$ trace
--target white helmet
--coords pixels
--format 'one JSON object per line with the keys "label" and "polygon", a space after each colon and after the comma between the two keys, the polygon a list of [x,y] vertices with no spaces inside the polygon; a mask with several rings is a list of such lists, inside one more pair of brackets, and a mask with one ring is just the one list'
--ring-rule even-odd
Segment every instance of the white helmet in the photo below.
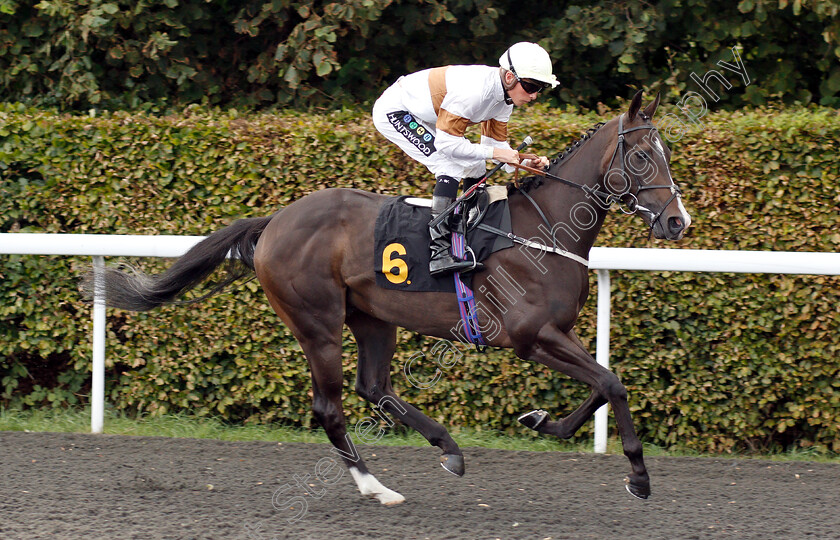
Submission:
{"label": "white helmet", "polygon": [[538,44],[530,42],[520,42],[511,46],[499,59],[500,66],[512,72],[520,79],[532,79],[549,85],[553,88],[557,86],[559,82],[552,72],[552,63],[548,53]]}

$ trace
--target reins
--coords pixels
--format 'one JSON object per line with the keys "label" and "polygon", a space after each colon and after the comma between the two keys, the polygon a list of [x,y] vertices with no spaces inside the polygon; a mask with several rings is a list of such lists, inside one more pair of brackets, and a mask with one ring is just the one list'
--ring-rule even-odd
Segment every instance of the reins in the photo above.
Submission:
{"label": "reins", "polygon": [[[602,191],[598,189],[576,183],[545,171],[521,164],[509,164],[515,167],[540,177],[546,177],[576,189],[580,189],[589,194],[599,197],[606,205],[617,204],[622,212],[629,215],[634,214],[640,211],[645,212],[651,219],[651,232],[667,207],[677,198],[681,197],[681,190],[674,184],[667,186],[662,185],[646,186],[639,184],[635,194],[628,191],[619,195]],[[625,170],[626,145],[625,135],[631,132],[644,129],[657,131],[655,126],[639,126],[625,130],[623,126],[623,114],[619,117],[618,136],[618,141],[614,150],[607,170],[610,171],[617,155],[620,155],[620,163],[622,176],[628,176]],[[657,213],[638,203],[638,194],[646,189],[670,189],[672,194],[661,210]],[[535,201],[516,185],[519,190],[536,207]],[[626,196],[632,197],[630,202],[623,201]],[[541,210],[537,207],[544,221],[545,218]]]}
{"label": "reins", "polygon": [[[662,185],[646,186],[637,180],[638,187],[635,193],[630,193],[629,186],[627,191],[619,195],[574,182],[551,173],[546,170],[542,170],[518,163],[509,163],[517,169],[525,171],[538,177],[549,178],[572,188],[581,190],[588,194],[598,197],[607,206],[616,204],[623,213],[631,215],[640,211],[646,213],[650,218],[650,234],[667,207],[676,199],[681,197],[681,189],[674,183],[668,186]],[[566,257],[588,267],[588,260],[557,246],[557,241],[552,233],[552,245],[548,246],[484,224],[479,224],[478,228],[497,235],[506,237],[515,242],[530,248],[542,250]],[[622,176],[630,178],[625,169],[626,147],[625,135],[634,131],[645,129],[658,131],[654,125],[640,126],[624,129],[623,124],[624,113],[619,118],[618,139],[607,170],[609,173],[617,156],[620,156],[620,168]],[[638,194],[647,189],[670,189],[672,194],[659,212],[655,213],[638,202]],[[534,198],[515,181],[514,186],[532,205],[547,228],[552,231],[552,225],[544,212]],[[483,182],[504,164],[500,163],[475,185],[451,205],[453,207],[469,196]],[[531,142],[530,137],[517,149],[521,150]],[[438,219],[441,219],[449,212],[445,211]],[[624,201],[629,195],[630,201]]]}
{"label": "reins", "polygon": [[[508,164],[514,167],[530,173],[536,176],[549,178],[564,184],[570,187],[583,190],[584,192],[598,196],[607,204],[615,203],[630,206],[629,204],[622,201],[619,196],[601,191],[597,189],[584,185],[578,184],[574,182],[552,174],[548,172],[520,164]],[[516,186],[519,191],[525,194],[518,186]]]}

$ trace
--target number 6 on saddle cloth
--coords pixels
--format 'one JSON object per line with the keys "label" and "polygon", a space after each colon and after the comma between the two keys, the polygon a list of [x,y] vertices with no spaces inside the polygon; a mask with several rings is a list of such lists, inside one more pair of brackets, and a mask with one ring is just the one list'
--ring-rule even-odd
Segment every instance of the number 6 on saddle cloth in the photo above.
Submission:
{"label": "number 6 on saddle cloth", "polygon": [[[429,261],[430,257],[428,224],[430,220],[430,200],[402,196],[391,198],[383,204],[376,220],[374,243],[374,267],[377,285],[387,289],[420,292],[455,292],[455,283],[450,275],[432,277],[429,273]],[[479,262],[495,252],[513,246],[511,239],[476,228],[479,222],[507,232],[512,231],[506,188],[501,186],[492,186],[488,188],[480,188],[467,200],[466,211],[460,212],[455,219],[463,219],[464,214],[469,216],[468,222],[457,228],[465,232],[466,241]],[[468,287],[471,283],[471,275],[463,277]]]}

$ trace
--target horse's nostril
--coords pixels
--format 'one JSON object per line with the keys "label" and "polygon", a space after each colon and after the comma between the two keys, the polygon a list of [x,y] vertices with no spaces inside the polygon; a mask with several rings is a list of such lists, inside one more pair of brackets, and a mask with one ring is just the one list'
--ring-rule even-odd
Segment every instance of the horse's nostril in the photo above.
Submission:
{"label": "horse's nostril", "polygon": [[677,233],[681,231],[684,227],[683,221],[677,217],[671,217],[668,221],[670,231],[673,233]]}

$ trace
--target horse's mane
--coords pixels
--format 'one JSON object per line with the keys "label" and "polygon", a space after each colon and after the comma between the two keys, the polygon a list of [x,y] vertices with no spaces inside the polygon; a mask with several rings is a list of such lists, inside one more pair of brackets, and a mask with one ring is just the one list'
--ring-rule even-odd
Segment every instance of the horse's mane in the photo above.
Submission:
{"label": "horse's mane", "polygon": [[605,122],[598,122],[592,127],[587,129],[580,139],[567,146],[563,151],[558,153],[552,161],[552,165],[558,163],[578,150],[582,144],[592,137],[599,129],[605,125]]}
{"label": "horse's mane", "polygon": [[[599,122],[587,129],[578,140],[568,145],[563,151],[559,152],[551,161],[552,166],[556,165],[573,154],[603,126],[605,125],[605,122]],[[507,185],[509,193],[516,189],[523,191],[527,191],[533,188],[539,187],[544,181],[543,177],[530,176],[521,180],[518,189],[512,182]]]}

